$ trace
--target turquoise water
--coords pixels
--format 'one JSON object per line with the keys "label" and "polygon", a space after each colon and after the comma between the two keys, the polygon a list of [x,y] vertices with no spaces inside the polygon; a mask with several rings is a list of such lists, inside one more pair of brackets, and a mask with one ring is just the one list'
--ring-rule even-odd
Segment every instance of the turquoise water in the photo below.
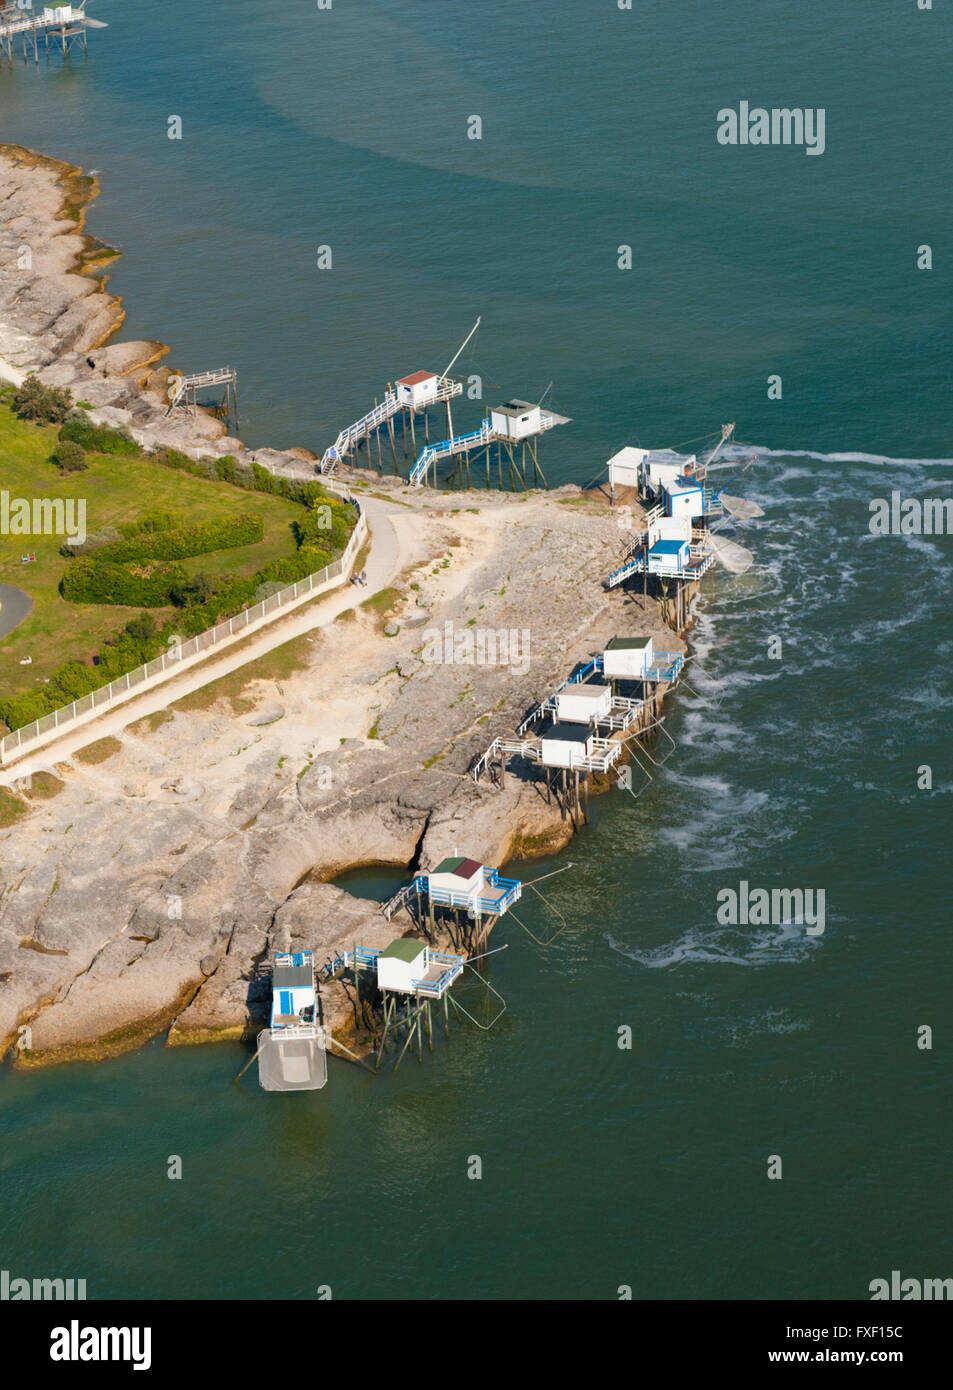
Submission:
{"label": "turquoise water", "polygon": [[[110,29],[93,35],[88,62],[0,73],[4,135],[104,172],[89,229],[124,249],[111,283],[127,302],[127,333],[171,342],[177,366],[238,365],[244,435],[251,443],[324,445],[398,373],[445,364],[479,312],[484,326],[463,365],[505,396],[547,397],[574,422],[545,440],[539,456],[551,480],[588,481],[621,443],[678,444],[733,418],[761,456],[737,487],[766,511],[742,533],[757,569],[708,587],[684,684],[652,757],[666,759],[637,800],[617,789],[593,803],[593,823],[561,857],[507,868],[527,878],[574,865],[540,887],[569,926],[546,948],[510,919],[497,932],[491,978],[508,1010],[490,1033],[457,1024],[431,1055],[375,1077],[332,1061],[328,1088],[311,1096],[264,1097],[251,1076],[230,1084],[249,1054],[238,1046],[165,1053],[158,1044],[107,1064],[1,1078],[0,1265],[22,1273],[86,1276],[92,1297],[313,1297],[326,1284],[338,1298],[609,1297],[624,1283],[640,1298],[863,1298],[873,1277],[949,1275],[950,960],[946,873],[950,782],[950,539],[869,536],[871,497],[950,495],[950,287],[945,255],[949,26],[912,5],[701,4],[618,11],[608,4],[455,7],[413,0],[318,11],[289,5],[263,43],[250,2],[197,10],[179,0],[139,13],[97,0]],[[827,152],[718,146],[715,111],[741,101],[827,108]],[[719,926],[715,894],[739,884],[825,889],[827,928]],[[518,914],[535,937],[548,941],[563,920],[528,893]],[[917,272],[916,247],[933,242],[937,269]],[[183,115],[184,141],[166,140],[167,115]],[[483,114],[484,140],[465,140],[468,115]],[[619,244],[633,245],[634,270],[615,269]],[[333,246],[334,270],[313,268],[320,244]],[[783,1181],[765,1179],[770,1154],[783,1157]],[[783,400],[767,400],[769,374],[783,375]],[[935,1028],[933,1051],[916,1049],[921,1024]],[[168,1155],[182,1155],[183,1180],[166,1179]],[[933,791],[916,790],[920,765],[933,766]],[[482,1157],[482,1180],[466,1179],[469,1156]],[[615,1045],[620,1026],[634,1030],[630,1053]]]}

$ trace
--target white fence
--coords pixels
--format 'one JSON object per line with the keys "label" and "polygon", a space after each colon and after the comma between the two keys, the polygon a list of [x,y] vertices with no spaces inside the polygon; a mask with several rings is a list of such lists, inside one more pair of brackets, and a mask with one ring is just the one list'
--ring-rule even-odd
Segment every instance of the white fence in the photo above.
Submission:
{"label": "white fence", "polygon": [[193,664],[210,648],[226,646],[244,636],[247,631],[262,626],[278,614],[306,601],[312,596],[339,586],[344,580],[367,533],[365,514],[356,499],[348,496],[348,501],[359,508],[359,517],[344,552],[331,565],[271,595],[259,604],[176,646],[146,664],[75,701],[5,736],[0,743],[0,765],[14,759],[23,751],[32,751],[39,743],[50,742],[64,730],[81,722],[88,722],[145,689],[151,689]]}

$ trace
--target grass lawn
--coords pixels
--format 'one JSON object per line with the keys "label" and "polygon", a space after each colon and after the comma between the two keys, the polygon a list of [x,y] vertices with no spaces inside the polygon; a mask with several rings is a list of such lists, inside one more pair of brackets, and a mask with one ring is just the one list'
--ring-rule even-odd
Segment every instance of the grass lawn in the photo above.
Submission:
{"label": "grass lawn", "polygon": [[248,662],[238,669],[204,686],[175,702],[170,708],[188,712],[208,709],[219,699],[228,698],[236,714],[249,713],[254,707],[254,701],[242,698],[244,689],[254,681],[287,679],[296,672],[307,669],[311,662],[313,654],[311,643],[312,634],[304,633],[271,650],[262,656]]}
{"label": "grass lawn", "polygon": [[[247,574],[296,551],[291,522],[302,515],[301,507],[284,499],[194,477],[143,459],[89,454],[90,466],[81,473],[64,475],[47,460],[57,438],[57,428],[21,422],[6,406],[0,406],[0,486],[14,498],[56,497],[86,499],[86,531],[91,534],[132,521],[147,511],[169,511],[183,524],[252,512],[262,515],[265,533],[261,543],[188,559],[182,564],[190,572]],[[0,643],[0,698],[30,690],[70,658],[88,660],[106,638],[119,630],[141,609],[107,605],[81,605],[65,602],[57,587],[70,560],[59,554],[63,536],[28,536],[0,535],[0,581],[26,591],[35,603],[30,615]],[[160,624],[173,610],[154,609],[156,619]],[[36,562],[22,565],[20,555],[35,552]],[[27,655],[33,659],[28,667],[18,664]]]}

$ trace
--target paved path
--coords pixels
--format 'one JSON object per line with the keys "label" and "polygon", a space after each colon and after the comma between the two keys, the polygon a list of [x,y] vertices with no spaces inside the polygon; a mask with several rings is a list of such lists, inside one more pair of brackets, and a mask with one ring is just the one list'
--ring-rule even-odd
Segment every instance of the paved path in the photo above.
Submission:
{"label": "paved path", "polygon": [[398,570],[400,550],[397,535],[389,516],[403,509],[383,500],[361,498],[371,538],[371,549],[366,565],[366,586],[355,586],[349,583],[271,623],[237,647],[204,661],[135,698],[104,713],[101,718],[90,721],[0,771],[0,785],[8,785],[27,776],[31,769],[53,771],[55,762],[67,761],[80,749],[102,738],[119,736],[127,725],[158,711],[264,655],[291,639],[332,623],[338,615],[391,584]]}
{"label": "paved path", "polygon": [[28,593],[14,586],[0,583],[0,639],[4,638],[28,616],[33,607],[33,600]]}

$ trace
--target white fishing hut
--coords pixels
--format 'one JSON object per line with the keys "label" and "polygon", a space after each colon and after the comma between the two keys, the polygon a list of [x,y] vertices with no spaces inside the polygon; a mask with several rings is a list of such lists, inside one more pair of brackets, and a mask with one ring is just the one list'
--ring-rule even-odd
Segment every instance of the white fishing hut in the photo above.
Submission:
{"label": "white fishing hut", "polygon": [[647,535],[648,544],[650,548],[659,540],[677,540],[690,542],[692,537],[692,519],[686,518],[662,516],[650,524]]}
{"label": "white fishing hut", "polygon": [[426,942],[413,938],[398,938],[376,957],[378,987],[383,991],[390,990],[400,993],[413,994],[416,990],[418,981],[424,979],[428,970],[428,946]]}
{"label": "white fishing hut", "polygon": [[259,1079],[262,1088],[271,1091],[319,1090],[327,1082],[327,1066],[324,1034],[318,1019],[318,1004],[313,952],[276,953],[272,974],[272,1000],[270,1024],[259,1036],[257,1052]]}
{"label": "white fishing hut", "polygon": [[543,426],[541,406],[515,399],[490,409],[490,431],[501,440],[520,441],[542,432]]}
{"label": "white fishing hut", "polygon": [[594,753],[596,736],[593,729],[579,724],[552,723],[542,730],[540,742],[540,761],[543,766],[568,769],[583,768]]}
{"label": "white fishing hut", "polygon": [[558,691],[556,695],[556,718],[561,722],[588,724],[607,718],[610,713],[612,704],[612,691],[609,686],[590,683],[571,683]]}
{"label": "white fishing hut", "polygon": [[691,521],[704,516],[704,488],[699,480],[687,474],[681,474],[661,484],[666,514],[671,518]]}
{"label": "white fishing hut", "polygon": [[646,450],[641,465],[641,477],[640,490],[644,495],[657,498],[666,484],[674,482],[680,475],[693,475],[697,466],[697,459],[695,455],[682,455],[671,449]]}
{"label": "white fishing hut", "polygon": [[292,955],[284,953],[276,956],[272,976],[272,1005],[270,1025],[272,1029],[297,1026],[314,1023],[316,1019],[316,993],[312,953],[305,952]]}
{"label": "white fishing hut", "polygon": [[646,456],[647,450],[632,446],[625,446],[609,459],[608,464],[610,487],[627,487],[636,489],[640,486],[641,466]]}
{"label": "white fishing hut", "polygon": [[654,662],[654,640],[650,637],[615,637],[609,641],[602,655],[602,667],[604,676],[611,679],[643,680]]}
{"label": "white fishing hut", "polygon": [[398,405],[416,411],[437,400],[440,386],[440,380],[437,374],[425,371],[418,371],[398,380],[396,384],[396,394]]}
{"label": "white fishing hut", "polygon": [[673,539],[662,539],[648,549],[648,573],[671,577],[677,576],[690,567],[690,546],[688,541]]}
{"label": "white fishing hut", "polygon": [[438,894],[448,894],[455,898],[459,896],[468,899],[477,894],[482,886],[485,872],[484,867],[476,860],[459,856],[444,858],[427,876],[427,890],[431,898],[436,899]]}

